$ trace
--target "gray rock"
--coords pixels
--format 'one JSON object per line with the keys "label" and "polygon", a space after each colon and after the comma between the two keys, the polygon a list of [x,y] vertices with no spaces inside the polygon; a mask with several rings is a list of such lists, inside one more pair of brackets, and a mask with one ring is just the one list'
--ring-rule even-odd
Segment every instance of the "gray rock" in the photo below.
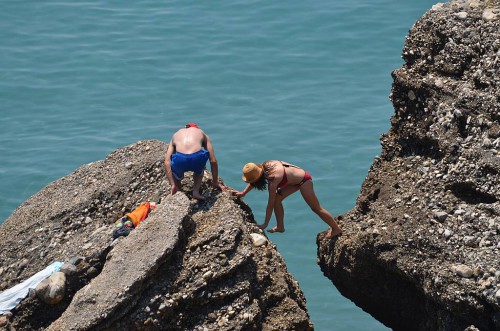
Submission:
{"label": "gray rock", "polygon": [[448,239],[450,236],[451,238],[452,232],[452,231],[448,229],[445,229],[444,234],[443,232],[444,237]]}
{"label": "gray rock", "polygon": [[[393,82],[390,97],[394,107],[390,130],[381,136],[382,152],[374,161],[361,188],[355,208],[342,216],[343,237],[335,243],[318,241],[318,263],[340,292],[389,327],[396,329],[436,329],[463,330],[472,324],[482,331],[500,329],[500,313],[497,318],[490,313],[498,310],[499,304],[491,291],[497,288],[499,279],[491,280],[484,270],[500,269],[498,223],[488,221],[500,219],[500,164],[498,151],[500,132],[498,118],[500,83],[498,74],[500,29],[500,5],[498,1],[452,0],[434,6],[414,24],[407,37],[403,51],[404,66],[392,72]],[[378,237],[368,235],[371,230],[361,231],[361,224],[369,224],[369,229],[384,229]],[[471,266],[467,269],[446,270],[450,263]],[[482,273],[472,273],[472,267]],[[440,282],[428,282],[437,278]]]}
{"label": "gray rock", "polygon": [[434,213],[435,217],[441,222],[443,222],[447,219],[448,215],[448,213],[441,211],[437,211],[435,212]]}
{"label": "gray rock", "polygon": [[476,237],[472,236],[465,236],[464,239],[464,244],[467,246],[472,247],[476,246]]}
{"label": "gray rock", "polygon": [[61,267],[60,271],[66,275],[69,276],[74,274],[77,272],[77,268],[74,264],[68,263],[64,263]]}
{"label": "gray rock", "polygon": [[4,327],[8,324],[8,320],[6,316],[0,315],[0,327]]}
{"label": "gray rock", "polygon": [[414,91],[412,90],[411,89],[408,93],[408,98],[413,101],[416,99],[416,96]]}
{"label": "gray rock", "polygon": [[72,264],[76,266],[80,265],[79,264],[84,258],[80,256],[74,256],[69,259],[68,263]]}
{"label": "gray rock", "polygon": [[452,267],[452,271],[456,274],[460,276],[465,278],[469,278],[473,276],[473,269],[465,265],[456,265]]}
{"label": "gray rock", "polygon": [[213,275],[213,272],[209,270],[210,271],[205,272],[202,277],[206,280],[210,279]]}
{"label": "gray rock", "polygon": [[18,268],[19,269],[23,269],[28,265],[30,264],[30,260],[25,258],[26,259],[24,259],[19,263]]}
{"label": "gray rock", "polygon": [[483,11],[482,16],[483,19],[488,21],[495,20],[498,18],[498,12],[500,12],[498,9],[496,10],[493,8],[488,8]]}
{"label": "gray rock", "polygon": [[[0,264],[4,269],[2,277],[2,289],[11,286],[20,278],[25,278],[55,260],[70,261],[61,269],[68,274],[64,300],[66,306],[58,304],[59,314],[47,314],[35,300],[22,300],[11,323],[19,330],[31,329],[30,321],[40,321],[46,330],[99,329],[121,330],[132,326],[153,329],[169,329],[173,325],[178,329],[219,329],[218,323],[223,319],[224,327],[235,326],[242,329],[265,329],[268,325],[285,330],[312,330],[312,324],[307,313],[304,296],[298,284],[288,272],[284,261],[273,244],[262,248],[253,246],[250,235],[255,229],[255,221],[242,201],[235,202],[233,195],[210,190],[210,174],[205,175],[201,184],[207,199],[204,203],[192,203],[188,195],[193,184],[189,175],[183,181],[183,191],[173,196],[167,195],[168,183],[162,178],[166,144],[158,141],[137,142],[114,152],[103,161],[94,162],[51,184],[22,204],[0,227],[0,249],[17,254],[0,254]],[[144,221],[127,236],[114,241],[112,237],[113,224],[116,219],[150,197],[160,202]],[[35,296],[54,304],[62,297],[62,286],[54,293],[55,284],[46,279]],[[215,307],[215,320],[207,319],[206,306]],[[249,311],[256,317],[246,321],[237,317]],[[24,258],[31,261],[25,268],[17,268]],[[44,215],[38,225],[32,215]],[[134,163],[130,170],[123,167],[126,162]],[[275,314],[283,309],[284,302],[287,314]],[[208,270],[212,271],[210,277],[202,278]],[[228,306],[220,307],[220,302],[225,302]],[[48,231],[29,231],[42,228]],[[72,199],[66,198],[69,191]],[[40,250],[47,252],[41,256]]]}

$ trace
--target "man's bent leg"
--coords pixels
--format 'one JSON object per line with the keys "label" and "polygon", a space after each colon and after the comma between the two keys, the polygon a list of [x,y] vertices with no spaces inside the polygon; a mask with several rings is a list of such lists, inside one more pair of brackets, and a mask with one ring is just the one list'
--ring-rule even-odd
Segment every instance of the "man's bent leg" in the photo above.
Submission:
{"label": "man's bent leg", "polygon": [[201,200],[205,199],[204,198],[200,193],[199,191],[200,189],[203,177],[203,172],[200,174],[193,173],[193,198]]}
{"label": "man's bent leg", "polygon": [[182,186],[180,179],[179,181],[175,176],[173,177],[174,181],[174,186],[173,184],[170,191],[171,195],[175,195],[174,194],[181,190]]}

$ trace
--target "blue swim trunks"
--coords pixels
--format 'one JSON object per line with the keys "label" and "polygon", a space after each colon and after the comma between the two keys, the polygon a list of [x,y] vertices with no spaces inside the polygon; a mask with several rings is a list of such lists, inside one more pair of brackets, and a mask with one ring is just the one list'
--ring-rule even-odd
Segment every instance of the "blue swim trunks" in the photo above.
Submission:
{"label": "blue swim trunks", "polygon": [[209,158],[209,152],[206,150],[201,150],[191,154],[185,154],[177,152],[171,155],[171,168],[174,176],[177,180],[181,180],[184,176],[184,172],[188,171],[192,171],[197,174],[202,174],[205,167],[206,163]]}

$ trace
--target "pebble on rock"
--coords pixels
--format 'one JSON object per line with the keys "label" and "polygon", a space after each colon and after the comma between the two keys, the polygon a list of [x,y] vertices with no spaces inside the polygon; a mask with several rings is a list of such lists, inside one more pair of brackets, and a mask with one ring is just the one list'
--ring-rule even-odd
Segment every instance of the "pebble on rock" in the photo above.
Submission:
{"label": "pebble on rock", "polygon": [[473,276],[473,269],[465,265],[456,265],[452,267],[452,271],[456,274],[464,278],[469,278]]}

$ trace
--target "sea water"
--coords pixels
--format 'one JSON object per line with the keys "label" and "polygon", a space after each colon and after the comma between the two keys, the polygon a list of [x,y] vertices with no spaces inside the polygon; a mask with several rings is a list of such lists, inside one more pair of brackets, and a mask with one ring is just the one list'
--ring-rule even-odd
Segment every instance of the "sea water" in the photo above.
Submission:
{"label": "sea water", "polygon": [[[15,1],[0,1],[0,223],[25,200],[51,182],[70,173],[80,166],[101,159],[114,150],[143,139],[169,140],[174,132],[188,122],[196,122],[213,140],[221,177],[231,187],[242,190],[241,169],[245,163],[279,159],[302,166],[312,174],[317,195],[323,206],[334,214],[342,214],[353,207],[360,188],[374,157],[380,153],[379,136],[388,130],[393,108],[388,98],[392,81],[390,72],[402,65],[401,52],[408,31],[417,19],[433,5],[433,1],[386,0],[274,1],[105,1]],[[309,312],[317,330],[385,330],[384,326],[338,293],[334,285],[324,277],[317,264],[315,236],[328,228],[308,207],[297,193],[285,201],[285,233],[270,235],[305,294]],[[263,222],[267,194],[252,191],[245,199],[251,206],[258,222]]]}

